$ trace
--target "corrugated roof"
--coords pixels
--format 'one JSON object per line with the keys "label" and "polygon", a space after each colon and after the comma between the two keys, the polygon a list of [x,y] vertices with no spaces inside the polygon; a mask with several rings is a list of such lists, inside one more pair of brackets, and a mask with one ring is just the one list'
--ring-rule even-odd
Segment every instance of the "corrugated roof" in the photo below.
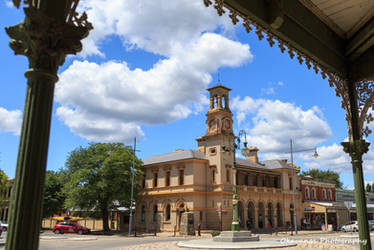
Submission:
{"label": "corrugated roof", "polygon": [[148,165],[153,164],[165,162],[175,161],[189,159],[199,159],[206,160],[205,156],[202,152],[194,150],[182,150],[180,151],[176,151],[169,153],[153,156],[151,156],[144,161],[144,165]]}

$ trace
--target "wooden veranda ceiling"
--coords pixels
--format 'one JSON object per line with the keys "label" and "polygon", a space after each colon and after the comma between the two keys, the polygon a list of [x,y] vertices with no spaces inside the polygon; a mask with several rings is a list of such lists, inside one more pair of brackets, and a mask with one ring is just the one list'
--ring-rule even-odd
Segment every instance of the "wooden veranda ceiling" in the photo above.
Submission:
{"label": "wooden veranda ceiling", "polygon": [[310,60],[315,67],[327,74],[336,74],[344,79],[349,79],[355,82],[374,78],[374,20],[373,16],[374,8],[374,0],[249,0],[203,0],[208,5],[214,2],[218,13],[223,6],[229,9],[234,22],[236,16],[240,16],[255,26],[257,30],[274,37],[292,52],[305,57],[305,61]]}

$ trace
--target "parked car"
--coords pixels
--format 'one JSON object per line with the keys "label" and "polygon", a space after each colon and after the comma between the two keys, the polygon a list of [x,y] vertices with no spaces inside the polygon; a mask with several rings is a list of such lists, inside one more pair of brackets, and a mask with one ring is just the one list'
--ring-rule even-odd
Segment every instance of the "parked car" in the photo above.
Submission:
{"label": "parked car", "polygon": [[351,221],[353,222],[348,223],[343,226],[342,226],[341,230],[344,232],[358,232],[358,222],[356,221]]}
{"label": "parked car", "polygon": [[2,231],[7,231],[8,227],[8,224],[4,224],[1,220],[0,223],[1,228],[2,226]]}
{"label": "parked car", "polygon": [[66,233],[73,233],[82,234],[86,234],[90,233],[90,229],[87,228],[82,226],[75,222],[60,222],[54,226],[52,230],[55,234]]}
{"label": "parked car", "polygon": [[371,230],[374,230],[374,220],[370,220],[368,221],[369,225],[369,229]]}

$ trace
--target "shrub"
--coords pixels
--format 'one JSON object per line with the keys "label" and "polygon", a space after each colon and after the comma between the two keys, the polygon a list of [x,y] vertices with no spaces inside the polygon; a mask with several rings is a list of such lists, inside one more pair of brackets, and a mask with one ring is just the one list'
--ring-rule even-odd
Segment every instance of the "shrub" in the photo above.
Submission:
{"label": "shrub", "polygon": [[213,237],[218,236],[220,233],[220,231],[214,230],[215,231],[211,231],[212,238]]}

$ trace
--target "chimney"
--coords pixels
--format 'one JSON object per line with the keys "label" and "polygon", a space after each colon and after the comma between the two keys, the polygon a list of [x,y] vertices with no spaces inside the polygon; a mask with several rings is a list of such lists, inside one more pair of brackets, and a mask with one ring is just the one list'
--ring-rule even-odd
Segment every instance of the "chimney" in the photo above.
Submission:
{"label": "chimney", "polygon": [[250,147],[249,150],[249,152],[246,159],[247,160],[251,161],[255,163],[259,163],[257,152],[260,150],[256,147]]}

